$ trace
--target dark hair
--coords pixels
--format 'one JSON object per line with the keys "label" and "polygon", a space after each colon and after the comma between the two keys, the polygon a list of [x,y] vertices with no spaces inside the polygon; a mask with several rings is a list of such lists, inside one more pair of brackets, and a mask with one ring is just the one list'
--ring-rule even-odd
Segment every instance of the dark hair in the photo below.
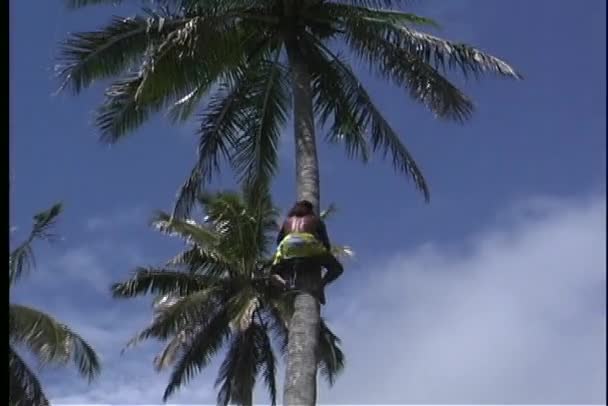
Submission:
{"label": "dark hair", "polygon": [[307,215],[314,214],[314,207],[310,201],[304,200],[296,202],[292,209],[288,212],[288,217],[303,217]]}

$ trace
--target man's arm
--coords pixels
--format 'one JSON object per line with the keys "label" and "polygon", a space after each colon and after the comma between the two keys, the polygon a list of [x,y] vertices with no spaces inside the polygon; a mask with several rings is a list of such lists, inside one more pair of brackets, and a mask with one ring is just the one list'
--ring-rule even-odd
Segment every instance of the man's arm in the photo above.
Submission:
{"label": "man's arm", "polygon": [[318,236],[321,242],[325,247],[329,252],[331,248],[331,247],[330,243],[325,224],[322,220],[319,220],[318,229]]}
{"label": "man's arm", "polygon": [[285,223],[283,223],[283,224],[281,227],[277,236],[277,246],[282,241],[285,235]]}

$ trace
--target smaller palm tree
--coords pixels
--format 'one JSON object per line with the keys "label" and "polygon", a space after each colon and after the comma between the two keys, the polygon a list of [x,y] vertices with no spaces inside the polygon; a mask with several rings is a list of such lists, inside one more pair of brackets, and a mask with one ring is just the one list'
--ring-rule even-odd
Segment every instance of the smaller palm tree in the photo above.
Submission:
{"label": "smaller palm tree", "polygon": [[[276,212],[266,188],[245,188],[242,194],[227,192],[205,195],[197,199],[205,214],[203,222],[173,219],[166,213],[158,213],[151,224],[165,234],[178,236],[186,241],[187,248],[161,268],[139,268],[129,280],[113,285],[114,296],[124,298],[147,294],[156,295],[154,317],[152,323],[135,337],[128,345],[151,338],[168,341],[166,346],[154,360],[154,365],[157,370],[170,366],[174,367],[163,397],[164,401],[209,363],[213,356],[223,348],[227,349],[216,380],[218,405],[251,405],[253,401],[253,388],[259,375],[263,376],[272,404],[276,404],[275,348],[284,355],[287,344],[287,321],[291,317],[293,295],[283,293],[267,284],[270,260],[270,249],[278,228]],[[344,364],[344,356],[339,347],[339,340],[323,322],[321,328],[319,354],[319,367],[331,385]]]}
{"label": "smaller palm tree", "polygon": [[[9,406],[44,406],[50,404],[38,379],[17,351],[18,346],[24,348],[33,354],[42,365],[50,364],[64,365],[70,361],[74,361],[80,374],[91,380],[100,372],[100,365],[97,355],[90,345],[67,326],[41,311],[22,305],[11,303],[9,309]],[[29,237],[9,253],[9,285],[11,286],[35,266],[33,244],[37,240],[52,240],[55,236],[49,231],[63,208],[59,203],[49,209],[34,216],[34,224]]]}

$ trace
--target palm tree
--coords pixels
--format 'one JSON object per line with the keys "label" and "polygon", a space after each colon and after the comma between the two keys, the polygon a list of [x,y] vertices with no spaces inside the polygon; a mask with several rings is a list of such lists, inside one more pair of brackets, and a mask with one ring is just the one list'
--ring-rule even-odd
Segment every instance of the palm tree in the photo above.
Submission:
{"label": "palm tree", "polygon": [[[283,353],[287,345],[287,321],[291,312],[293,295],[284,294],[264,283],[270,262],[269,249],[277,230],[277,211],[273,208],[268,194],[264,188],[247,188],[242,195],[226,192],[202,196],[199,201],[205,216],[202,222],[173,219],[166,213],[158,212],[151,224],[161,232],[179,237],[186,241],[188,247],[161,268],[139,268],[129,280],[113,285],[114,297],[127,298],[148,294],[155,294],[155,315],[151,324],[135,336],[129,346],[151,337],[168,342],[153,362],[157,371],[172,365],[172,372],[163,397],[164,401],[199,371],[207,366],[215,354],[223,348],[227,349],[216,380],[218,404],[253,405],[253,387],[258,376],[263,376],[272,404],[276,404],[275,363],[275,347]],[[339,347],[339,339],[321,322],[319,341],[319,365],[331,384],[343,367],[343,355]]]}
{"label": "palm tree", "polygon": [[[91,380],[98,375],[100,368],[98,357],[90,345],[63,323],[40,311],[27,306],[11,303],[9,309],[9,406],[41,406],[49,404],[38,379],[17,351],[17,347],[23,347],[31,352],[42,365],[48,364],[63,365],[70,361],[74,361],[80,374]],[[49,209],[34,216],[34,224],[29,237],[9,254],[9,285],[11,286],[35,266],[32,244],[38,239],[49,240],[55,236],[49,231],[63,207],[57,203]]]}
{"label": "palm tree", "polygon": [[[104,141],[111,143],[121,140],[155,113],[166,108],[172,120],[179,122],[190,119],[203,99],[207,101],[200,116],[198,158],[187,180],[180,189],[174,211],[175,216],[186,216],[197,194],[219,168],[221,159],[228,161],[242,182],[251,183],[272,177],[277,168],[277,147],[281,130],[291,110],[294,121],[297,198],[309,200],[318,208],[320,200],[319,174],[315,127],[326,129],[326,141],[344,144],[348,156],[367,161],[370,149],[390,156],[396,170],[410,177],[428,201],[429,191],[420,169],[398,135],[380,111],[339,50],[347,49],[379,76],[406,90],[413,99],[424,104],[439,118],[463,122],[471,116],[474,103],[446,78],[447,71],[456,69],[467,75],[495,74],[513,78],[521,78],[507,63],[471,46],[446,40],[417,30],[415,26],[435,28],[437,24],[429,19],[405,12],[398,8],[406,0],[155,0],[155,8],[132,18],[117,18],[98,31],[72,34],[63,45],[58,71],[63,83],[77,93],[99,79],[119,77],[107,90],[105,102],[98,108],[96,124]],[[308,291],[316,286],[305,286],[296,298],[294,318],[291,323],[285,404],[314,404],[316,393],[315,349],[320,317],[318,302]],[[116,0],[67,0],[68,5],[75,8],[96,4],[121,3]],[[310,269],[311,281],[300,280],[310,285],[318,281],[318,269]]]}

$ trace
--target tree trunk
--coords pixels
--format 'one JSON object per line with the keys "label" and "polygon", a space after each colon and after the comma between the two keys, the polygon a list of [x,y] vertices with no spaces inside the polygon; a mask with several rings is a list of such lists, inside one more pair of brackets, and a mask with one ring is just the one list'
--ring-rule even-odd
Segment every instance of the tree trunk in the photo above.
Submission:
{"label": "tree trunk", "polygon": [[[316,402],[316,385],[317,363],[316,351],[318,342],[320,319],[320,304],[316,297],[321,281],[321,267],[312,264],[312,269],[298,269],[297,284],[299,291],[294,300],[294,312],[289,323],[286,376],[284,386],[283,404],[289,406],[314,406]],[[295,37],[287,43],[287,53],[292,76],[294,111],[294,125],[297,196],[298,200],[308,200],[315,206],[315,212],[319,213],[320,192],[319,187],[319,172],[314,130],[313,102],[310,76],[302,53]]]}

